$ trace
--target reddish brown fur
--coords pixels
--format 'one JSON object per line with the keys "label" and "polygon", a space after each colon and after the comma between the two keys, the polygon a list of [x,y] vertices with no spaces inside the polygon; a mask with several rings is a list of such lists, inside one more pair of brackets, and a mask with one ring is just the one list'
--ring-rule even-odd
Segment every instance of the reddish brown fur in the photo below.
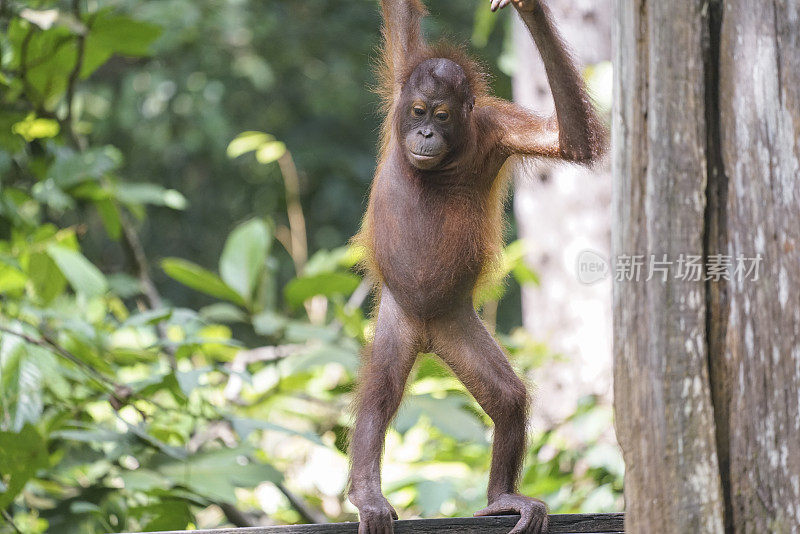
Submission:
{"label": "reddish brown fur", "polygon": [[[579,75],[542,6],[523,14],[544,60],[556,105],[558,119],[547,121],[517,105],[489,96],[485,74],[461,49],[445,45],[429,47],[422,38],[419,23],[426,10],[419,0],[383,0],[385,45],[380,75],[385,117],[381,138],[380,157],[365,218],[355,242],[366,250],[365,266],[380,292],[375,336],[361,372],[356,421],[351,443],[351,500],[360,510],[359,534],[391,534],[394,511],[380,492],[380,459],[385,431],[400,404],[408,375],[419,351],[434,351],[446,362],[496,424],[488,495],[490,506],[483,513],[522,513],[514,532],[538,533],[547,528],[544,503],[515,493],[524,450],[528,402],[526,388],[510,366],[503,351],[485,328],[473,308],[472,295],[482,276],[488,272],[502,245],[503,207],[507,184],[506,162],[514,155],[564,159],[575,162],[589,163],[599,155],[605,138]],[[459,96],[461,117],[443,135],[458,133],[457,141],[440,166],[420,167],[409,153],[424,131],[406,125],[414,111],[403,91],[408,83],[410,94],[422,90],[409,83],[419,65],[439,57],[460,65],[462,74],[442,74],[468,83],[475,109]],[[430,71],[422,85],[440,75]],[[450,96],[463,94],[460,89],[448,89]],[[532,0],[514,0],[519,7]],[[442,72],[460,72],[456,66]],[[403,136],[413,136],[412,146]]]}
{"label": "reddish brown fur", "polygon": [[[388,30],[385,26],[383,32],[385,44],[376,70],[379,80],[377,91],[381,98],[384,115],[376,176],[382,175],[391,143],[393,118],[396,112],[398,88],[403,85],[417,66],[428,59],[437,58],[449,59],[460,65],[466,74],[473,92],[479,102],[489,102],[487,77],[477,62],[462,49],[451,44],[443,42],[431,47],[421,40],[416,41],[418,46],[411,49],[404,64],[394,67],[393,54],[397,47],[388,36]],[[382,280],[381,271],[375,260],[374,254],[375,250],[372,217],[374,202],[370,201],[359,232],[352,240],[354,244],[362,248],[364,255],[361,265],[379,290]],[[487,249],[496,255],[499,251],[502,240],[502,204],[506,191],[507,180],[498,180],[491,199],[486,203],[491,212],[485,221],[486,227],[481,234],[488,237],[487,242],[495,244]],[[427,13],[420,1],[414,3],[423,15]],[[370,198],[375,198],[374,192],[377,180],[372,183]],[[487,254],[487,260],[494,254]],[[385,20],[387,15],[384,8]]]}

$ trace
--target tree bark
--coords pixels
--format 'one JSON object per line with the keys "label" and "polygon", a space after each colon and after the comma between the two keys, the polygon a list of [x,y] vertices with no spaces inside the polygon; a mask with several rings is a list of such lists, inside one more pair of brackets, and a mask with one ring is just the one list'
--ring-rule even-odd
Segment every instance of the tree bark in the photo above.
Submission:
{"label": "tree bark", "polygon": [[[800,532],[800,141],[800,8],[796,0],[696,0],[678,3],[616,0],[614,35],[615,63],[613,253],[620,274],[624,255],[643,255],[643,275],[639,280],[617,279],[614,284],[615,400],[618,436],[626,462],[626,527],[629,532]],[[665,280],[659,275],[645,282],[652,255],[675,262],[689,255],[699,256],[706,269],[699,280],[679,278],[674,262]],[[743,276],[735,270],[738,257],[760,259],[758,272]],[[718,280],[707,267],[720,255],[733,262]]]}
{"label": "tree bark", "polygon": [[714,356],[714,363],[723,369],[719,396],[726,405],[727,425],[719,425],[729,443],[728,471],[731,518],[737,532],[800,532],[800,2],[773,0],[728,0],[724,5],[721,33],[720,96],[722,163],[729,178],[727,200],[727,248],[729,255],[763,256],[759,280],[739,280],[737,276],[728,284],[729,318],[727,322],[724,350]]}
{"label": "tree bark", "polygon": [[[625,489],[629,532],[722,532],[722,506],[705,338],[706,307],[704,281],[663,281],[659,275],[645,282],[650,272],[632,273],[632,280],[615,281],[614,290],[615,404],[617,411],[617,434],[626,462]],[[613,129],[615,191],[613,205],[613,257],[632,256],[677,258],[681,255],[703,255],[706,171],[703,24],[703,0],[674,3],[617,0],[617,4],[615,106]]]}

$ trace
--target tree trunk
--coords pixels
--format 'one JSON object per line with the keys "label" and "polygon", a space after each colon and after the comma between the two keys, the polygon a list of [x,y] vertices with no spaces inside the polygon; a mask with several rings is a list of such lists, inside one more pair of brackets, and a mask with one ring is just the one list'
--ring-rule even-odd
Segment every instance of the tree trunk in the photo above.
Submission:
{"label": "tree trunk", "polygon": [[[615,40],[614,182],[612,247],[617,269],[614,290],[615,399],[618,437],[626,460],[626,528],[631,532],[717,532],[800,533],[800,141],[800,8],[796,0],[690,0],[678,3],[616,0]],[[699,278],[680,276],[691,254],[705,267]],[[641,255],[643,264],[640,278],[631,275],[631,257]],[[653,256],[667,270],[647,281]],[[742,273],[741,265],[756,270]]]}
{"label": "tree trunk", "polygon": [[721,402],[725,402],[727,419],[718,425],[729,443],[729,492],[732,521],[738,532],[800,532],[800,4],[795,0],[740,0],[726,2],[721,26],[720,111],[723,170],[728,175],[726,247],[730,255],[763,255],[761,276],[757,281],[732,279],[728,289],[728,318],[724,345],[713,361],[725,378],[714,384]]}
{"label": "tree trunk", "polygon": [[[581,251],[592,250],[607,258],[610,252],[610,229],[611,175],[607,164],[591,171],[580,167],[541,162],[532,170],[521,166],[515,180],[514,209],[519,237],[524,238],[528,249],[527,260],[540,276],[543,285],[522,287],[523,324],[535,339],[543,341],[552,352],[564,355],[567,359],[549,362],[536,371],[537,397],[548,401],[539,403],[534,412],[534,427],[546,428],[573,413],[580,398],[592,393],[610,397],[612,378],[610,278],[591,284],[582,283],[576,275],[576,262]],[[582,65],[592,65],[611,60],[611,0],[549,0],[548,5],[553,11],[557,25]],[[517,62],[513,80],[514,100],[544,115],[555,113],[543,63],[529,60],[538,56],[528,30],[519,18],[514,19],[514,50],[521,61]]]}

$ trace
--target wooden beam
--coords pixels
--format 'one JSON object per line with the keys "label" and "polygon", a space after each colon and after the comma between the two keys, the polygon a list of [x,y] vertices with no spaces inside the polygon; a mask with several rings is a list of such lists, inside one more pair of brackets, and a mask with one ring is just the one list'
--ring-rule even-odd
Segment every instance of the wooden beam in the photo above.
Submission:
{"label": "wooden beam", "polygon": [[[394,528],[395,534],[431,534],[445,532],[449,534],[507,534],[519,519],[517,515],[473,518],[457,518],[410,520],[395,521]],[[574,514],[550,515],[550,534],[620,534],[624,532],[622,513],[612,514]],[[192,531],[192,534],[357,534],[358,523],[354,522],[341,523],[278,526]],[[165,534],[179,534],[186,531],[173,531]]]}

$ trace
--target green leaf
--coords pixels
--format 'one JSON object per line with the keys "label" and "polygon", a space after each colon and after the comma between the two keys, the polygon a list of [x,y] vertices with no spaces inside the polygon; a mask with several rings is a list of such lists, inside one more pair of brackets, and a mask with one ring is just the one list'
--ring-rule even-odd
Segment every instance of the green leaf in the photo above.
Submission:
{"label": "green leaf", "polygon": [[254,219],[239,226],[230,234],[225,244],[220,260],[220,273],[223,280],[243,297],[246,302],[250,302],[260,274],[264,267],[271,239],[269,228],[262,220]]}
{"label": "green leaf", "polygon": [[142,293],[141,282],[132,276],[122,273],[111,273],[107,278],[110,288],[113,293],[121,298],[130,298]]}
{"label": "green leaf", "polygon": [[16,123],[12,127],[12,132],[21,136],[28,142],[38,139],[45,138],[51,138],[57,136],[60,130],[59,123],[53,119],[36,118],[34,114],[29,114],[24,120]]}
{"label": "green leaf", "polygon": [[235,487],[252,488],[266,481],[280,483],[284,477],[270,465],[256,462],[250,457],[252,450],[244,448],[238,449],[226,449],[194,455],[181,462],[169,462],[159,465],[156,471],[176,485],[182,485],[203,496],[225,502],[235,502]]}
{"label": "green leaf", "polygon": [[458,496],[458,489],[452,480],[424,480],[419,482],[416,486],[418,496],[416,500],[421,509],[423,516],[433,516],[441,513],[443,504],[450,499]]}
{"label": "green leaf", "polygon": [[149,310],[132,316],[126,320],[122,327],[149,325],[155,325],[172,317],[173,309],[169,308],[160,308],[162,309]]}
{"label": "green leaf", "polygon": [[59,102],[67,86],[70,74],[76,62],[78,54],[77,40],[71,30],[62,26],[55,26],[43,31],[31,28],[29,22],[13,18],[8,30],[8,38],[16,52],[15,57],[20,59],[24,41],[26,51],[25,96],[39,106],[52,110]]}
{"label": "green leaf", "polygon": [[116,187],[113,193],[119,201],[128,204],[146,204],[169,207],[178,210],[186,209],[187,201],[181,193],[175,190],[170,189],[166,189],[156,184],[148,183],[120,183]]}
{"label": "green leaf", "polygon": [[173,189],[166,189],[162,194],[163,205],[170,208],[177,210],[182,210],[186,209],[188,202],[186,198],[178,191]]}
{"label": "green leaf", "polygon": [[284,316],[273,311],[264,311],[252,317],[252,324],[256,333],[263,336],[271,336],[275,335],[287,325],[288,321],[287,317]]}
{"label": "green leaf", "polygon": [[344,246],[329,250],[319,250],[311,256],[304,267],[303,274],[307,276],[336,271],[344,267],[351,267],[352,265],[349,260],[350,251],[350,247]]}
{"label": "green leaf", "polygon": [[287,147],[283,142],[277,141],[273,141],[263,144],[256,152],[256,158],[259,163],[264,164],[268,164],[278,160],[287,152]]}
{"label": "green leaf", "polygon": [[[602,468],[619,477],[624,476],[624,462],[619,448],[615,445],[601,442],[592,446],[586,451],[585,460],[588,465],[593,468]],[[604,425],[604,429],[609,427]]]}
{"label": "green leaf", "polygon": [[98,514],[102,513],[102,509],[96,504],[90,502],[84,501],[74,501],[70,503],[69,508],[70,514],[74,515],[85,514]]}
{"label": "green leaf", "polygon": [[64,291],[67,281],[58,266],[51,257],[47,254],[41,252],[32,254],[29,260],[28,267],[28,271],[33,287],[34,292],[40,301],[45,305],[49,303]]}
{"label": "green leaf", "polygon": [[155,488],[163,488],[168,485],[168,481],[157,473],[151,470],[142,468],[139,468],[133,471],[123,471],[119,474],[123,481],[125,488],[130,491],[146,491]]}
{"label": "green leaf", "polygon": [[67,190],[83,182],[91,180],[97,180],[120,165],[122,161],[122,156],[118,149],[112,146],[106,146],[92,149],[79,153],[64,149],[58,151],[56,161],[48,168],[47,177],[53,180],[59,188]]}
{"label": "green leaf", "polygon": [[173,500],[157,504],[152,504],[142,507],[145,514],[151,518],[143,527],[143,531],[147,532],[164,531],[182,531],[194,519],[188,504],[185,501]]}
{"label": "green leaf", "polygon": [[167,258],[161,261],[162,268],[168,276],[185,285],[191,288],[217,298],[221,298],[242,306],[246,304],[240,295],[215,274],[189,261],[177,258]]}
{"label": "green leaf", "polygon": [[70,429],[55,431],[50,434],[50,439],[60,439],[85,443],[105,443],[109,442],[120,443],[130,440],[130,435],[98,427],[93,426],[88,429]]}
{"label": "green leaf", "polygon": [[23,113],[15,113],[5,108],[0,115],[0,147],[6,151],[6,155],[1,156],[0,167],[2,173],[6,172],[11,162],[9,155],[21,150],[25,143],[21,137],[12,132],[12,126],[16,123],[25,119],[26,115]]}
{"label": "green leaf", "polygon": [[42,395],[43,379],[42,370],[32,356],[32,352],[40,349],[30,346],[20,337],[4,333],[0,339],[0,407],[0,414],[5,414],[11,423],[10,430],[19,431],[27,424],[37,423],[43,411],[43,399]]}
{"label": "green leaf", "polygon": [[503,297],[506,291],[505,281],[508,274],[513,273],[515,279],[520,285],[529,284],[539,285],[539,279],[536,273],[526,263],[525,257],[526,251],[526,242],[520,239],[509,244],[504,248],[501,261],[498,267],[475,292],[474,299],[476,306],[480,306],[490,301],[498,301]]}
{"label": "green leaf", "polygon": [[217,303],[201,308],[198,313],[202,319],[209,322],[222,323],[235,323],[247,321],[247,315],[239,308],[226,303]]}
{"label": "green leaf", "polygon": [[349,347],[345,345],[330,344],[326,343],[303,352],[286,361],[286,366],[290,373],[298,373],[315,367],[332,363],[337,363],[341,365],[350,372],[355,372],[360,364],[359,349],[358,345]]}
{"label": "green leaf", "polygon": [[434,426],[444,433],[460,441],[465,441],[481,443],[486,443],[486,428],[476,417],[464,408],[465,400],[453,394],[442,399],[436,399],[429,395],[417,395],[409,398],[400,411],[395,422],[395,426],[402,434],[410,429],[422,415],[427,415]]}
{"label": "green leaf", "polygon": [[288,283],[284,290],[284,294],[286,299],[289,304],[296,307],[301,305],[306,300],[316,295],[323,295],[329,297],[336,295],[349,295],[357,288],[360,283],[360,278],[354,274],[350,273],[322,273],[317,275],[300,277],[294,279]]}
{"label": "green leaf", "polygon": [[192,392],[195,389],[200,385],[200,379],[214,369],[210,367],[204,367],[206,368],[193,369],[189,371],[179,371],[175,373],[175,377],[182,392],[188,397]]}
{"label": "green leaf", "polygon": [[471,39],[472,44],[477,48],[484,48],[488,43],[489,38],[496,25],[499,18],[482,4],[478,4],[476,9],[472,34]]}
{"label": "green leaf", "polygon": [[[66,399],[77,384],[85,382],[86,376],[78,371],[70,364],[66,364],[64,360],[60,359],[47,349],[26,343],[26,351],[28,359],[35,365],[42,377],[41,386],[49,391],[58,398]],[[28,422],[38,422],[43,411],[30,410]],[[24,409],[29,410],[30,406]],[[70,383],[70,379],[75,381]]]}
{"label": "green leaf", "polygon": [[41,203],[45,204],[53,210],[57,212],[62,212],[75,208],[75,200],[62,189],[51,179],[46,179],[33,185],[32,192],[35,199]]}
{"label": "green leaf", "polygon": [[79,359],[102,372],[111,372],[111,365],[103,347],[99,346],[96,340],[97,332],[89,325],[78,320],[73,322],[66,328],[61,329],[62,334],[59,340],[61,346],[73,354]]}
{"label": "green leaf", "polygon": [[120,239],[122,232],[122,225],[119,211],[115,203],[111,199],[105,198],[94,202],[105,228],[110,238],[116,241]]}
{"label": "green leaf", "polygon": [[1,262],[0,263],[0,294],[7,293],[12,293],[24,289],[28,279],[22,271],[11,265]]}
{"label": "green leaf", "polygon": [[523,262],[521,262],[513,268],[512,272],[515,278],[520,285],[532,284],[538,286],[542,283],[541,282],[539,277],[535,270],[534,270]]}
{"label": "green leaf", "polygon": [[187,457],[187,453],[185,449],[167,444],[152,435],[145,430],[143,425],[133,425],[121,419],[118,415],[117,420],[123,423],[128,430],[130,432],[138,438],[152,446],[171,458],[178,461],[182,461]]}
{"label": "green leaf", "polygon": [[339,333],[334,329],[325,325],[313,325],[303,321],[288,321],[285,326],[284,337],[287,342],[294,343],[304,343],[310,341],[334,342],[339,337]]}
{"label": "green leaf", "polygon": [[584,75],[589,93],[592,97],[593,101],[602,112],[606,113],[611,110],[613,101],[613,64],[609,61],[604,61],[599,63],[589,66],[584,70]]}
{"label": "green leaf", "polygon": [[507,275],[514,267],[522,263],[524,264],[527,245],[523,239],[519,239],[508,244],[503,250],[501,267],[503,276]]}
{"label": "green leaf", "polygon": [[232,417],[229,419],[234,430],[239,436],[242,441],[246,440],[253,431],[258,430],[266,430],[279,432],[289,435],[301,437],[308,440],[313,443],[324,446],[325,445],[319,436],[310,432],[300,432],[280,425],[265,421],[253,419],[236,417]]}
{"label": "green leaf", "polygon": [[114,54],[119,54],[125,56],[145,56],[150,54],[150,46],[161,33],[161,27],[147,22],[139,21],[123,15],[112,14],[108,11],[102,11],[93,15],[88,36],[85,42],[84,57],[80,75],[83,79],[87,77],[110,58]]}
{"label": "green leaf", "polygon": [[276,140],[273,136],[257,131],[247,131],[240,134],[233,140],[229,144],[227,148],[227,154],[229,158],[235,158],[249,152],[255,151],[265,143]]}
{"label": "green leaf", "polygon": [[256,151],[256,158],[259,163],[268,164],[280,159],[287,151],[286,145],[282,142],[278,141],[271,135],[255,131],[244,132],[238,136],[228,145],[227,154],[230,158],[235,158],[246,153]]}
{"label": "green leaf", "polygon": [[20,432],[0,432],[0,474],[5,490],[0,495],[0,509],[5,509],[23,489],[25,485],[36,473],[40,469],[47,467],[48,463],[48,456],[44,440],[35,428],[27,424]]}
{"label": "green leaf", "polygon": [[108,285],[104,275],[79,252],[59,245],[52,245],[47,248],[47,253],[52,258],[75,291],[90,297],[103,295],[107,291]]}

